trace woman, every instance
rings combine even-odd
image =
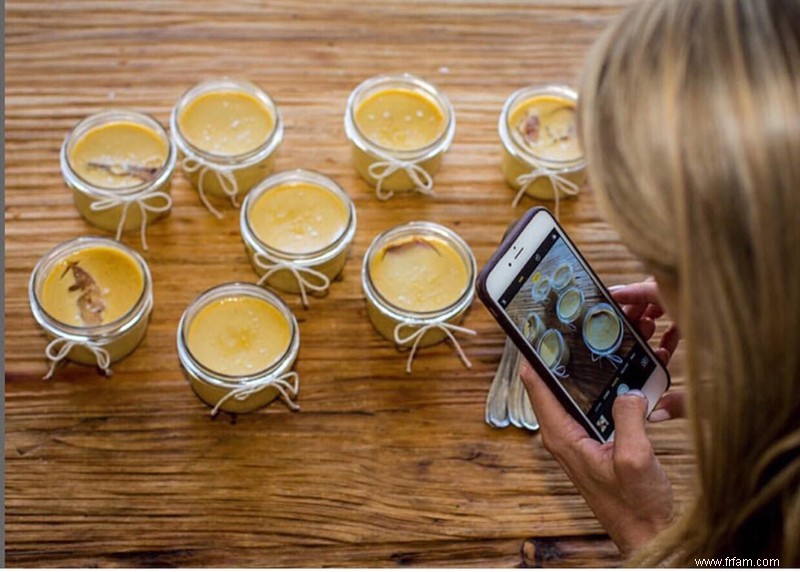
[[[523,378],[541,423],[543,445],[555,456],[624,554],[640,565],[695,565],[695,557],[779,558],[782,566],[800,566],[800,237],[800,2],[787,0],[652,0],[633,5],[604,35],[592,51],[581,85],[580,129],[592,187],[609,221],[656,280],[621,288],[613,293],[646,336],[654,334],[654,320],[665,312],[676,321],[687,351],[686,413],[690,420],[697,465],[693,498],[688,506],[673,507],[670,485],[645,433],[646,397],[634,392],[618,399],[614,405],[615,442],[602,445],[589,438],[528,366]],[[681,414],[683,398],[668,393],[651,416],[651,421]],[[677,344],[677,331],[672,327],[661,341],[660,356],[666,362]]]

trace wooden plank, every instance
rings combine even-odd
[[[515,430],[493,431],[482,423],[483,401],[503,346],[502,332],[476,301],[465,323],[479,332],[463,343],[475,367],[465,371],[447,344],[421,350],[411,376],[404,374],[404,358],[369,325],[360,286],[360,261],[373,236],[391,226],[423,218],[451,226],[471,244],[480,265],[488,259],[508,224],[536,202],[527,199],[516,210],[500,173],[496,121],[504,99],[514,90],[529,83],[574,82],[588,46],[626,2],[546,0],[531,2],[336,2],[110,1],[42,2],[17,0],[6,4],[6,546],[9,565],[287,565],[602,565],[616,562],[614,552],[587,506],[536,438]],[[223,75],[246,77],[264,86],[277,101],[286,123],[286,137],[277,157],[277,168],[313,167],[337,179],[355,200],[360,224],[342,280],[306,311],[288,297],[300,320],[301,413],[292,414],[276,406],[252,415],[212,420],[181,376],[174,339],[179,315],[198,293],[222,281],[253,280],[231,208],[220,222],[206,212],[184,178],[176,174],[172,216],[148,229],[156,305],[145,343],[106,380],[87,368],[68,364],[49,382],[43,382],[45,340],[28,310],[27,282],[35,261],[53,245],[78,235],[103,234],[81,220],[59,173],[58,151],[67,130],[85,115],[111,107],[132,107],[165,121],[178,96],[199,79]],[[454,102],[458,120],[455,141],[436,180],[436,197],[401,196],[382,204],[353,171],[341,120],[348,93],[362,80],[379,72],[414,72],[436,83]],[[562,206],[562,222],[602,277],[610,284],[640,279],[643,270],[602,220],[590,190]],[[684,423],[654,428],[653,439],[676,485],[677,498],[685,498],[691,464]],[[132,233],[123,241],[138,245]]]

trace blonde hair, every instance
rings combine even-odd
[[[800,212],[800,2],[789,0],[646,0],[632,7],[607,30],[591,52],[581,85],[579,119],[590,182],[608,219],[635,253],[677,288],[680,327],[686,348],[689,407],[697,465],[695,498],[673,525],[633,558],[639,565],[672,564],[694,565],[694,557],[781,557],[781,566],[800,565]]]

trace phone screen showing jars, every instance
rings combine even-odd
[[[498,301],[547,367],[566,390],[574,402],[605,440],[614,431],[611,409],[615,397],[633,389],[641,389],[656,367],[654,360],[632,333],[585,267],[558,232],[554,230],[545,239]]]

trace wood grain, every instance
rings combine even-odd
[[[486,262],[509,223],[536,203],[526,198],[516,210],[500,173],[496,121],[504,99],[526,83],[574,82],[587,48],[626,2],[595,0],[373,2],[172,0],[42,2],[18,0],[6,3],[6,543],[8,564],[14,566],[270,566],[440,566],[614,565],[617,554],[587,506],[536,437],[516,430],[495,431],[482,424],[484,398],[504,345],[501,331],[477,301],[465,323],[480,335],[463,343],[475,366],[466,371],[447,344],[421,350],[411,376],[404,374],[404,357],[375,333],[368,321],[360,286],[360,260],[375,234],[408,220],[433,220],[457,230],[473,248],[479,265]],[[150,112],[164,123],[177,97],[198,80],[224,75],[244,77],[263,85],[278,103],[286,123],[286,137],[277,157],[277,168],[313,167],[337,179],[354,198],[360,223],[343,279],[306,311],[290,297],[300,321],[301,413],[292,414],[277,406],[235,420],[212,419],[181,377],[174,334],[182,311],[198,293],[220,282],[255,279],[244,255],[235,213],[230,208],[220,222],[207,213],[182,175],[174,177],[174,212],[148,230],[156,306],[145,343],[106,380],[84,366],[66,365],[51,382],[43,382],[45,341],[28,308],[27,282],[34,264],[49,247],[78,235],[102,234],[82,221],[59,174],[58,149],[68,130],[85,115],[115,106]],[[353,171],[342,123],[346,96],[362,80],[380,72],[415,72],[438,85],[454,103],[458,120],[455,141],[436,180],[436,197],[402,196],[381,204]],[[641,279],[642,269],[602,219],[589,191],[561,206],[563,224],[601,276],[611,284]],[[653,441],[682,499],[692,467],[683,423],[653,428]],[[680,353],[673,374],[680,385]],[[133,232],[123,240],[137,246]]]

